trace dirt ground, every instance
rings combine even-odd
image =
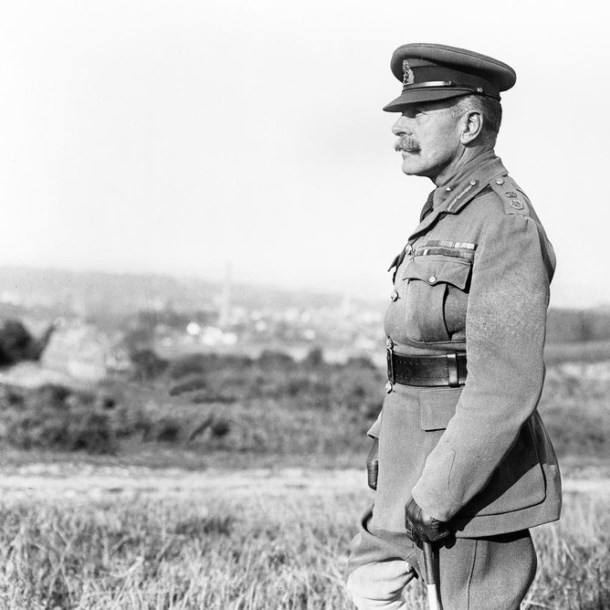
[[[86,465],[41,463],[18,467],[0,468],[0,497],[14,499],[23,498],[78,497],[98,499],[117,494],[139,496],[143,495],[171,497],[205,495],[214,491],[214,496],[250,494],[284,495],[288,492],[301,491],[305,493],[323,494],[344,491],[360,491],[367,493],[365,471],[353,469],[347,470],[322,470],[293,468],[233,470],[207,470],[200,472],[177,469],[156,469],[125,467],[102,467]],[[610,478],[569,478],[564,480],[564,492],[569,493],[586,493],[610,497]]]

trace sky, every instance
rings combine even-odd
[[[557,252],[558,266],[552,289],[551,305],[577,307],[610,304],[609,245],[610,201],[605,180],[609,172],[610,116],[608,112],[610,45],[603,2],[554,3],[552,10],[531,2],[490,3],[486,0],[424,2],[352,0],[311,0],[297,3],[286,0],[98,0],[25,0],[0,4],[0,194],[3,226],[0,242],[0,265],[120,272],[155,272],[220,280],[230,264],[234,281],[336,292],[375,300],[390,293],[389,263],[417,224],[419,211],[433,185],[428,179],[404,176],[391,129],[396,116],[380,110],[402,87],[388,69],[392,50],[406,42],[435,42],[468,48],[497,58],[515,67],[518,84],[503,95],[504,120],[496,151],[535,207]]]

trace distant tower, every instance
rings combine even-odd
[[[230,323],[231,317],[231,300],[232,278],[232,267],[230,262],[226,264],[225,276],[220,303],[219,320],[219,326],[222,328],[226,327]]]

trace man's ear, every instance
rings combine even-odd
[[[464,114],[462,118],[462,129],[460,135],[461,143],[465,145],[470,143],[477,139],[482,133],[484,119],[481,113],[476,111],[471,111]]]

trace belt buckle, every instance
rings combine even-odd
[[[452,353],[450,354],[446,354],[449,387],[459,387],[459,376],[457,358],[457,353]]]
[[[388,338],[386,342],[386,347],[387,369],[387,375],[389,382],[393,385],[395,382],[395,376],[393,364],[393,347],[394,345],[392,340]]]

